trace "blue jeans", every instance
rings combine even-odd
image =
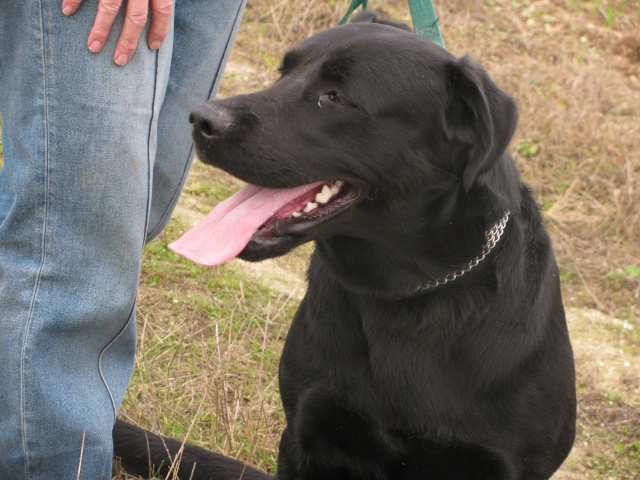
[[[187,115],[192,107],[214,95],[242,14],[245,0],[177,0],[172,32],[159,51],[148,50],[143,36],[133,59],[124,67],[116,66],[111,59],[123,17],[119,17],[102,54],[90,53],[85,44],[96,13],[97,0],[85,0],[76,14],[66,18],[61,11],[61,0],[0,0],[0,98],[5,164],[0,174],[0,480],[111,479],[112,450],[111,433],[113,422],[131,374],[136,341],[134,310],[143,244],[163,228],[177,200],[193,156]]]

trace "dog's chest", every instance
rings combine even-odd
[[[381,428],[390,431],[409,431],[418,434],[448,434],[451,425],[471,421],[463,386],[459,383],[460,375],[448,359],[450,354],[443,346],[436,325],[425,325],[424,318],[425,312],[418,308],[382,308],[367,301],[365,307],[348,295],[334,290],[331,295],[321,295],[322,302],[309,297],[303,303],[292,326],[283,357],[283,371],[287,374],[281,379],[284,404],[297,402],[288,395],[288,380],[296,384],[295,391],[302,392],[308,389],[339,392],[340,402],[351,406],[377,422]]]
[[[377,395],[377,403],[381,413],[392,412],[390,418],[405,423],[397,426],[430,430],[435,424],[457,422],[468,414],[463,407],[464,401],[460,402],[466,394],[457,365],[451,361],[452,345],[444,341],[436,323],[431,324],[424,317],[429,314],[421,310],[404,309],[400,311],[377,309],[375,316],[369,312],[360,318],[367,347],[367,360],[370,366],[370,382]]]

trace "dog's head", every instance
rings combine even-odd
[[[281,78],[264,91],[208,102],[192,111],[193,136],[200,159],[256,186],[280,189],[313,184],[311,188],[294,199],[286,197],[287,206],[263,222],[239,256],[253,261],[281,254],[319,235],[347,235],[350,222],[367,223],[364,236],[382,227],[385,213],[394,208],[401,219],[393,220],[424,229],[425,215],[432,216],[428,222],[451,222],[438,203],[454,203],[473,189],[480,178],[500,161],[513,133],[517,115],[514,101],[496,86],[480,66],[467,57],[457,58],[428,40],[391,24],[380,24],[374,16],[366,13],[355,23],[328,29],[307,39],[285,55],[280,67]]]

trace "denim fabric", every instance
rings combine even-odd
[[[131,374],[136,339],[134,309],[143,243],[161,230],[175,205],[192,158],[188,113],[192,107],[214,95],[244,8],[244,0],[177,0],[173,31],[158,52],[147,49],[144,34],[135,55],[125,67],[117,67],[111,59],[123,17],[119,17],[102,54],[90,53],[85,44],[96,13],[97,0],[85,0],[76,14],[67,18],[61,11],[61,0],[0,0],[0,96],[5,164],[0,174],[0,480],[111,479],[111,428]]]

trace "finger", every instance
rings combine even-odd
[[[171,23],[173,8],[173,0],[151,0],[151,24],[147,38],[148,47],[154,50],[158,49],[166,38],[169,32]]]
[[[70,15],[76,12],[82,0],[63,0],[62,3],[62,10],[65,15]]]
[[[114,53],[114,61],[119,65],[125,65],[132,56],[136,49],[140,35],[147,22],[149,0],[129,0],[127,4],[125,18],[123,28]]]
[[[88,38],[88,48],[93,52],[99,52],[105,44],[114,21],[122,4],[122,0],[100,0],[98,4],[98,10],[94,24]]]

